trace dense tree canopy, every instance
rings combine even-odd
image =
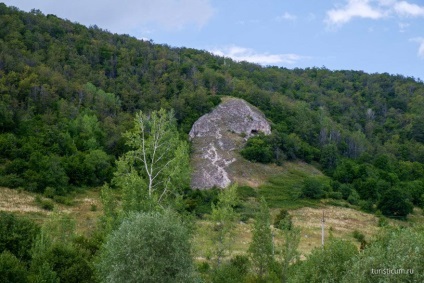
[[[262,110],[272,122],[273,137],[267,138],[254,138],[243,152],[246,157],[259,162],[277,162],[300,159],[314,164],[339,182],[333,189],[343,188],[346,199],[354,189],[363,200],[376,205],[386,191],[404,185],[413,203],[422,205],[423,182],[422,171],[424,159],[423,130],[424,85],[421,80],[400,75],[372,74],[352,70],[332,71],[325,68],[290,69],[274,67],[265,67],[245,62],[237,62],[194,49],[169,47],[123,35],[113,34],[96,26],[87,27],[35,10],[28,13],[0,4],[0,142],[0,185],[11,187],[23,187],[28,190],[42,192],[51,187],[58,194],[66,194],[74,188],[84,186],[99,186],[111,180],[115,168],[114,159],[128,150],[122,133],[130,129],[134,114],[141,110],[146,114],[161,108],[167,110],[174,109],[179,131],[186,136],[194,121],[217,104],[222,96],[233,96],[243,98]],[[407,174],[407,166],[416,173]]]

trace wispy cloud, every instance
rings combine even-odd
[[[405,23],[402,22],[398,23],[399,29],[399,31],[403,33],[404,32],[409,28],[410,24],[409,23]]]
[[[424,59],[424,37],[416,37],[418,38],[413,38],[409,40],[415,42],[419,43],[419,47],[417,55],[422,59]]]
[[[214,54],[219,56],[228,57],[236,61],[244,61],[261,64],[262,65],[292,65],[296,63],[301,60],[309,58],[310,57],[303,56],[296,54],[280,54],[258,53],[252,49],[233,45],[228,47],[220,48],[216,48],[209,51]]]
[[[370,4],[370,0],[348,0],[347,5],[341,8],[329,10],[327,13],[326,23],[330,25],[341,25],[346,23],[350,21],[356,17],[374,19],[379,19],[384,17],[384,12],[374,7]]]
[[[424,17],[424,6],[420,6],[416,4],[412,4],[406,1],[388,0],[346,0],[345,5],[337,7],[328,11],[325,20],[328,26],[340,26],[349,22],[355,18],[361,18],[377,20],[393,16],[401,18],[410,17]]]
[[[96,24],[104,28],[112,30],[114,32],[128,32],[128,30],[138,29],[141,27],[152,24],[159,28],[169,30],[180,30],[189,26],[202,27],[211,19],[215,12],[210,0],[122,0],[118,1],[108,0],[93,0],[89,1],[85,0],[61,1],[51,0],[38,1],[16,0],[10,0],[9,3],[30,11],[35,6],[46,14],[51,13],[59,16],[68,18],[86,25],[91,25]]]
[[[424,16],[424,7],[415,4],[411,4],[405,1],[400,1],[402,2],[395,3],[394,6],[394,11],[401,16],[412,17],[419,17]]]
[[[297,20],[297,16],[289,13],[287,12],[286,12],[281,15],[277,17],[276,18],[275,20],[279,22],[286,21],[295,21]]]

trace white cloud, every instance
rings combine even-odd
[[[416,37],[418,38],[413,38],[409,40],[415,42],[419,43],[419,47],[417,55],[422,59],[424,59],[424,38],[422,37]]]
[[[344,6],[335,8],[328,11],[325,21],[329,26],[340,26],[349,22],[354,18],[364,18],[376,20],[389,17],[389,16],[408,17],[424,17],[424,6],[420,6],[416,4],[412,4],[406,1],[390,0],[346,0],[346,4]]]
[[[400,22],[399,24],[398,22],[399,30],[399,31],[403,33],[404,32],[411,26],[409,25],[411,24],[407,23]]]
[[[384,17],[384,12],[379,9],[372,7],[369,0],[349,0],[346,6],[342,8],[329,10],[327,13],[326,23],[330,25],[341,25],[346,23],[356,17],[374,19],[379,19]]]
[[[280,21],[278,22],[285,21],[293,21],[297,20],[297,16],[289,13],[287,12],[286,12],[280,16],[276,17],[276,21]]]
[[[262,65],[281,65],[283,64],[292,65],[296,63],[300,60],[308,58],[308,57],[303,56],[295,54],[280,54],[258,53],[252,49],[233,45],[228,47],[213,49],[209,51],[214,54],[219,56],[228,57],[236,61],[244,61],[261,64]]]
[[[409,17],[407,16],[417,17],[424,16],[424,7],[415,4],[411,4],[405,1],[400,1],[402,2],[395,3],[394,6],[394,10],[398,15]]]
[[[214,10],[209,0],[157,0],[153,1],[149,0],[92,0],[88,1],[84,0],[63,1],[51,0],[38,1],[16,0],[6,0],[5,4],[16,6],[24,10],[28,11],[33,8],[39,9],[45,14],[52,14],[88,25],[96,25],[114,32],[126,33],[130,30],[134,30],[146,25],[152,24],[160,28],[170,30],[179,30],[189,25],[198,27],[200,28],[205,25],[214,14]]]

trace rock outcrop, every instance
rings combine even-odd
[[[233,181],[227,169],[238,157],[237,153],[244,145],[247,139],[252,136],[261,132],[267,135],[271,133],[271,129],[270,125],[263,114],[259,110],[242,99],[231,98],[227,98],[210,113],[203,116],[195,122],[189,134],[191,140],[193,144],[192,165],[193,170],[191,184],[192,188],[205,189],[215,187],[225,188]]]

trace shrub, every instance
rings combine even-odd
[[[268,142],[266,137],[262,134],[252,137],[248,140],[245,146],[240,153],[243,157],[250,161],[264,163],[269,163],[273,161],[273,153],[271,144]]]
[[[292,217],[286,209],[280,209],[280,211],[278,215],[276,217],[274,221],[274,227],[277,228],[284,230],[291,230],[292,228]]]
[[[315,199],[319,199],[323,197],[325,192],[327,188],[326,184],[324,184],[322,180],[312,177],[308,177],[310,178],[305,179],[302,187],[302,197],[307,198]]]
[[[49,263],[53,270],[57,275],[61,283],[79,283],[86,282],[88,283],[93,281],[93,271],[90,263],[89,263],[87,258],[81,250],[77,249],[73,245],[58,244],[52,245],[45,255],[45,260]]]
[[[357,205],[359,203],[360,199],[360,197],[357,191],[353,189],[350,194],[348,198],[347,199],[348,202],[353,205]]]
[[[332,240],[323,248],[315,248],[305,261],[292,267],[293,276],[289,282],[297,282],[302,283],[307,282],[311,283],[332,282],[340,282],[349,267],[346,263],[358,254],[357,248],[351,243],[339,240]]]
[[[343,198],[343,196],[341,192],[331,192],[329,193],[328,194],[328,198],[330,198],[334,199],[339,200]]]
[[[105,282],[192,282],[194,278],[193,273],[194,269],[192,259],[190,252],[189,232],[179,219],[169,211],[162,214],[156,212],[154,213],[134,213],[124,220],[118,229],[111,234],[104,245],[101,252],[100,259],[97,265],[100,278]]]
[[[28,273],[26,269],[24,264],[17,259],[13,254],[7,251],[5,251],[0,254],[0,282],[5,283],[24,283],[28,282],[27,277]]]
[[[407,196],[399,189],[391,189],[384,193],[378,205],[378,209],[380,209],[383,215],[390,217],[395,217],[405,219],[407,215],[413,211],[413,207],[412,203],[408,200]]]
[[[52,200],[48,199],[43,199],[39,196],[37,195],[35,198],[35,202],[43,209],[51,211],[54,209],[54,204]]]
[[[228,283],[235,283],[244,282],[244,278],[246,277],[249,264],[248,258],[244,256],[237,256],[229,262],[222,264],[217,268],[213,271],[211,281],[215,283],[219,283],[223,282]]]
[[[357,230],[356,230],[352,233],[354,238],[360,242],[364,241],[365,239],[365,235],[360,232]]]
[[[28,263],[31,258],[30,252],[34,239],[39,232],[39,227],[35,223],[28,219],[19,217],[12,214],[4,212],[0,212],[0,252],[8,251],[21,260]]]
[[[347,263],[349,267],[343,279],[336,282],[348,283],[353,282],[369,282],[373,283],[382,282],[424,282],[424,252],[423,254],[424,238],[423,227],[406,228],[391,230],[392,229],[384,230],[376,241],[371,243],[363,251]],[[403,272],[395,274],[386,273],[391,270],[396,271],[402,270]]]
[[[64,204],[62,205],[72,206],[73,204],[73,199],[72,201],[71,197],[67,196],[61,196],[57,195],[53,197],[53,200],[57,203]]]

